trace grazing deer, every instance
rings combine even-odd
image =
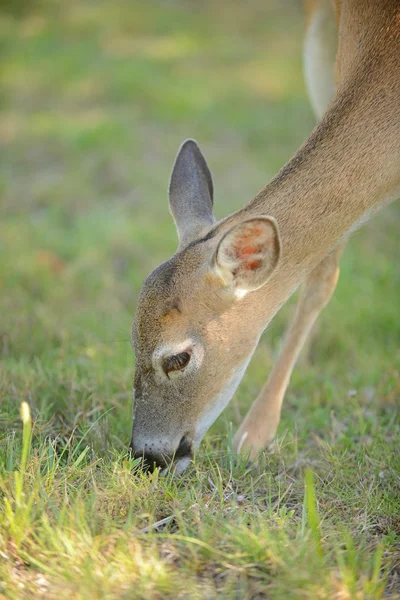
[[[193,451],[234,394],[264,329],[297,287],[303,283],[297,310],[287,333],[279,357],[267,381],[236,434],[234,448],[253,457],[273,439],[279,422],[282,402],[296,359],[319,313],[328,302],[338,281],[338,263],[344,244],[353,231],[400,194],[400,1],[394,0],[309,0],[306,4],[305,74],[311,100],[319,122],[304,144],[268,185],[242,209],[217,223],[213,215],[213,183],[205,159],[193,139],[184,142],[175,161],[169,189],[170,208],[178,230],[179,246],[172,258],[154,270],[143,285],[132,330],[133,343],[136,354],[135,411],[131,446],[136,456],[143,456],[149,467],[165,466],[173,461],[179,473],[189,464]]]

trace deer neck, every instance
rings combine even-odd
[[[399,35],[393,37],[390,57],[382,52],[369,52],[358,65],[348,71],[323,119],[300,149],[278,174],[241,212],[246,217],[263,214],[273,215],[279,224],[283,250],[279,268],[269,282],[256,293],[260,313],[269,321],[275,313],[312,269],[336,246],[343,241],[358,227],[388,203],[396,199],[400,191],[400,86]]]

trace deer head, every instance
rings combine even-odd
[[[252,294],[267,282],[278,265],[280,253],[280,239],[276,221],[270,216],[247,217],[240,211],[216,224],[213,214],[213,186],[210,172],[200,149],[193,140],[187,140],[180,149],[172,173],[169,191],[170,208],[178,230],[179,246],[172,258],[155,269],[143,284],[132,329],[132,340],[136,356],[134,421],[131,446],[136,456],[143,456],[149,468],[165,466],[174,461],[177,471],[182,471],[189,463],[194,449],[199,445],[205,433],[231,399],[243,375],[263,328],[259,320],[253,318],[257,294]]]

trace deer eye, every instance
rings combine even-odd
[[[167,357],[163,360],[163,369],[167,376],[168,376],[170,372],[179,371],[183,370],[187,366],[190,361],[191,355],[187,352],[183,352],[178,354]]]

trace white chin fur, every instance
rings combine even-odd
[[[179,475],[185,471],[188,467],[192,459],[193,458],[189,457],[180,458],[161,470],[160,475],[165,476],[172,471],[174,476]]]
[[[183,472],[189,465],[191,461],[191,457],[186,457],[179,459],[174,463],[175,469],[176,474],[179,474]]]
[[[199,420],[196,430],[194,444],[196,448],[200,445],[202,439],[207,431],[224,409],[230,401],[234,394],[242,378],[250,360],[251,354],[241,365],[234,369],[234,373],[233,375],[224,388],[209,405]]]

